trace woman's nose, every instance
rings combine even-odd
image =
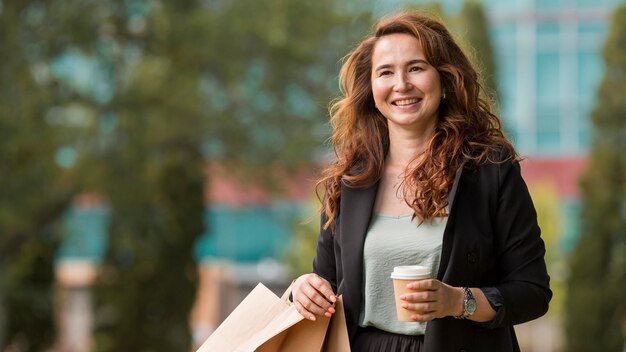
[[[408,76],[404,73],[403,73],[396,75],[396,76],[394,84],[394,90],[399,91],[405,91],[411,89],[411,85],[408,79]]]

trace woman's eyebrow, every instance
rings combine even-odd
[[[411,65],[420,63],[424,64],[428,64],[429,63],[425,60],[421,59],[415,59],[407,62],[406,65]],[[387,69],[392,68],[392,65],[390,64],[382,64],[375,69],[375,71],[378,71],[382,69]]]

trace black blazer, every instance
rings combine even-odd
[[[467,351],[520,351],[513,326],[539,317],[546,313],[552,295],[544,258],[545,250],[532,201],[517,162],[490,163],[471,169],[460,167],[449,195],[449,218],[444,232],[441,258],[437,279],[453,286],[478,287],[488,291],[495,287],[500,294],[501,302],[496,303],[496,316],[491,323],[480,323],[448,317],[428,322],[423,345],[426,352]],[[363,295],[363,246],[377,191],[378,184],[366,189],[354,189],[343,185],[341,189],[340,205],[335,234],[323,229],[319,233],[316,256],[313,263],[314,272],[330,282],[335,292],[343,295],[344,305],[350,341],[354,342]]]

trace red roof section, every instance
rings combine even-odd
[[[531,188],[533,184],[548,183],[554,185],[560,198],[579,198],[580,192],[579,181],[586,171],[587,165],[587,159],[583,157],[553,158],[530,157],[521,162],[522,177]]]
[[[223,167],[214,163],[210,163],[206,168],[207,176],[207,183],[205,187],[205,200],[210,204],[218,204],[234,206],[243,206],[253,204],[268,204],[274,201],[281,199],[294,202],[303,202],[310,201],[314,196],[314,189],[317,181],[316,174],[312,169],[302,170],[294,175],[287,176],[281,186],[281,192],[275,193],[263,190],[261,187],[249,184],[239,179],[231,174]]]
[[[248,184],[231,175],[222,167],[216,164],[211,164],[206,167],[208,175],[205,190],[205,198],[208,203],[236,206],[242,206],[254,204],[268,204],[278,199],[296,202],[309,201],[314,195],[314,189],[317,178],[315,172],[311,169],[303,170],[294,176],[286,177],[282,192],[277,194],[266,191],[257,186]],[[550,158],[540,157],[528,157],[521,162],[522,176],[530,188],[536,185],[547,183],[555,187],[559,198],[579,198],[580,192],[579,181],[585,172],[588,163],[585,157]]]

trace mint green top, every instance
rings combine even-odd
[[[364,298],[359,321],[360,327],[373,326],[382,330],[394,333],[408,335],[424,335],[427,323],[413,322],[401,322],[397,320],[393,285],[390,276],[395,266],[412,265],[422,265],[431,268],[431,277],[436,277],[439,265],[444,230],[447,222],[447,217],[436,219],[431,223],[425,222],[418,226],[419,220],[412,220],[412,214],[401,216],[391,216],[374,213],[364,243]]]

